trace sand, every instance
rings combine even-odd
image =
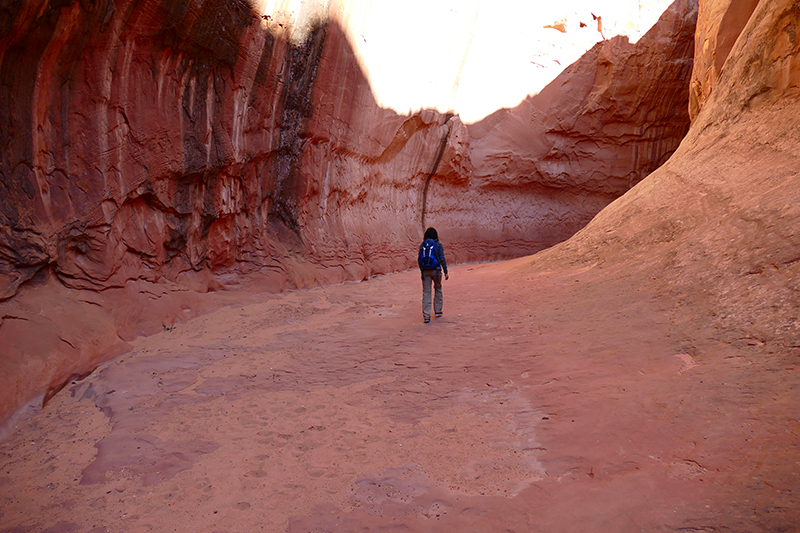
[[[764,344],[695,337],[669,296],[625,281],[609,284],[601,267],[534,273],[522,259],[501,263],[453,266],[445,288],[444,316],[422,323],[419,273],[412,271],[377,277],[365,282],[264,296],[263,301],[221,308],[153,336],[137,338],[132,351],[104,365],[84,380],[70,383],[47,406],[24,417],[0,446],[0,532],[176,532],[470,531],[474,532],[795,530],[800,518],[799,491],[797,356]]]

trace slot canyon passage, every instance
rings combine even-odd
[[[597,33],[584,53],[537,92],[472,123],[462,122],[458,109],[430,107],[404,114],[379,103],[352,42],[372,40],[355,2],[325,3],[326,14],[296,40],[285,27],[301,25],[245,1],[19,0],[0,5],[0,402],[0,532],[291,531],[797,531],[800,523],[800,339],[800,128],[800,2],[788,0],[676,0],[637,40],[604,34],[616,26],[600,1],[571,18],[540,21],[550,39],[577,40],[582,31]],[[427,225],[438,228],[450,265],[443,316],[422,324],[416,250]]]

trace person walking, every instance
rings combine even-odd
[[[436,317],[441,317],[443,308],[442,272],[446,281],[449,279],[448,271],[442,243],[438,239],[438,232],[430,226],[425,232],[423,241],[420,246],[418,263],[421,273],[423,289],[422,303],[424,323],[429,323],[431,310],[431,284],[436,292],[433,299],[433,308]]]

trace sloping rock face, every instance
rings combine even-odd
[[[623,261],[641,283],[658,284],[684,312],[683,320],[695,330],[706,328],[708,337],[741,344],[766,345],[777,354],[776,367],[794,372],[800,323],[800,232],[800,208],[795,200],[800,193],[800,46],[800,8],[791,0],[760,1],[728,54],[718,78],[682,144],[666,164],[610,206],[570,240],[538,256],[539,265],[571,263],[593,265],[613,272]],[[712,1],[702,4],[709,12],[724,11],[729,3]],[[702,316],[692,315],[693,308],[710,310]],[[705,31],[718,35],[717,26],[705,26]],[[698,42],[708,37],[698,34]]]
[[[167,325],[203,305],[220,305],[226,297],[211,296],[199,304],[198,293],[243,286],[271,291],[363,278],[412,266],[422,227],[435,224],[446,239],[451,261],[482,260],[531,253],[567,237],[670,154],[688,124],[685,89],[687,85],[696,4],[679,0],[647,38],[632,46],[618,39],[598,46],[541,95],[468,128],[456,116],[427,110],[406,117],[378,106],[343,33],[334,21],[315,29],[303,44],[294,45],[242,0],[209,0],[201,3],[121,0],[114,2],[16,0],[0,10],[0,196],[0,293],[3,378],[0,419],[22,403],[123,350],[125,341]]]
[[[540,93],[528,99],[515,109],[501,111],[469,128],[474,180],[484,190],[520,190],[529,195],[529,203],[540,207],[521,211],[511,210],[510,214],[529,236],[538,234],[541,243],[551,245],[584,226],[601,208],[620,196],[668,159],[677,147],[688,129],[687,115],[688,95],[685,81],[692,69],[693,39],[697,14],[697,2],[680,0],[672,5],[653,28],[635,45],[620,37],[599,43]],[[641,83],[643,74],[654,82]]]
[[[700,464],[714,464],[714,459],[733,449],[743,458],[725,468],[725,487],[707,507],[712,510],[708,519],[696,524],[698,529],[767,530],[795,529],[798,517],[782,512],[797,509],[797,451],[800,444],[796,415],[800,322],[800,209],[796,200],[800,194],[800,49],[800,9],[794,0],[761,0],[745,24],[681,146],[666,164],[607,208],[573,238],[534,257],[530,268],[542,270],[573,268],[592,270],[600,283],[628,294],[655,291],[672,323],[672,333],[682,353],[703,367],[725,372],[715,386],[732,394],[729,401],[716,402],[726,393],[705,393],[696,388],[682,398],[688,410],[695,412],[697,397],[713,398],[714,405],[705,408],[708,418],[746,417],[746,438],[728,440],[733,431],[710,438],[689,445]],[[710,10],[729,4],[712,0],[700,4]],[[681,418],[683,405],[670,413]]]

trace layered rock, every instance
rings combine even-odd
[[[454,115],[424,110],[407,117],[379,107],[343,33],[334,20],[312,29],[306,42],[293,45],[276,24],[266,23],[245,1],[167,2],[160,0],[100,2],[13,2],[5,9],[0,38],[0,138],[3,143],[0,218],[0,298],[4,299],[0,335],[3,352],[2,417],[19,404],[124,349],[124,341],[168,324],[198,306],[196,293],[241,286],[244,280],[259,280],[260,290],[278,290],[366,277],[413,266],[416,244],[425,225],[436,225],[446,237],[452,261],[481,260],[530,253],[568,237],[600,209],[668,157],[688,123],[686,96],[695,8],[691,1],[679,0],[645,39],[633,46],[619,39],[599,45],[540,95],[468,128]],[[72,311],[44,313],[48,306]]]

